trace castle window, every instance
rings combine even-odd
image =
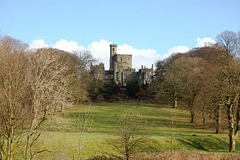
[[[140,74],[139,79],[141,79],[141,75]]]
[[[113,50],[114,52],[114,47]]]
[[[111,79],[115,78],[114,77],[113,73],[112,75],[111,73]]]
[[[121,60],[122,62],[122,57]]]
[[[108,79],[108,75],[105,75],[105,79]]]
[[[125,73],[124,75],[124,79],[127,79],[127,75]]]
[[[121,78],[121,73],[119,73],[121,72],[117,73],[117,80],[120,80]]]

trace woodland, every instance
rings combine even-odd
[[[216,145],[224,141],[224,147],[225,152],[240,154],[236,147],[239,146],[238,137],[240,122],[240,32],[224,31],[216,37],[216,44],[208,44],[204,47],[193,49],[185,53],[175,53],[163,60],[156,60],[154,74],[152,83],[139,86],[136,82],[129,82],[126,87],[120,87],[114,82],[108,83],[94,78],[90,67],[92,63],[98,63],[88,50],[79,50],[71,53],[52,48],[30,49],[27,44],[8,36],[0,36],[0,159],[12,160],[17,159],[74,159],[142,159],[146,156],[150,159],[164,159],[164,156],[170,157],[179,156],[179,152],[191,151],[195,150],[214,152],[211,143]],[[201,139],[195,138],[199,135],[194,132],[199,133],[207,132],[201,136],[214,135],[218,138],[212,138],[212,142],[206,138],[202,139],[210,144],[202,144]],[[174,146],[181,144],[184,149],[176,149]],[[220,159],[219,155],[212,155],[213,159]],[[191,143],[191,150],[185,143]],[[192,152],[191,154],[199,155],[200,153]],[[162,134],[168,133],[168,137]],[[100,136],[100,140],[94,139]],[[61,145],[52,147],[58,143]],[[96,146],[92,150],[90,146]],[[47,136],[52,134],[56,137]],[[65,149],[60,150],[64,145]],[[156,146],[162,143],[166,144]]]

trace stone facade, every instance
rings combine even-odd
[[[146,83],[150,84],[152,82],[153,72],[153,66],[152,64],[152,68],[148,68],[141,66],[141,68],[137,73],[132,67],[132,55],[124,54],[117,54],[117,44],[111,44],[110,47],[110,61],[109,70],[104,70],[104,64],[102,63],[98,64],[100,65],[91,66],[91,71],[95,78],[104,80],[106,82],[115,81],[118,85],[122,86],[126,86],[127,83],[131,81],[137,81],[139,85],[146,84]]]
[[[101,63],[98,65],[92,65],[91,63],[91,72],[93,75],[95,79],[102,79],[103,81],[105,73],[104,65],[105,64]]]

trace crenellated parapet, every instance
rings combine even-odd
[[[133,81],[137,81],[139,85],[145,84],[148,83],[148,84],[152,82],[153,72],[153,66],[152,64],[152,68],[141,67],[137,73],[133,67],[132,69],[132,55],[130,54],[117,54],[117,44],[110,44],[110,59],[109,70],[104,70],[104,64],[100,64],[95,67],[90,67],[95,71],[94,76],[102,79],[107,82],[111,81],[115,81],[118,85],[125,86],[128,82]]]
[[[130,54],[117,54],[117,56],[133,56]]]

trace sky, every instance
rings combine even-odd
[[[0,30],[2,35],[6,35],[18,39],[28,44],[30,48],[52,47],[71,52],[75,50],[90,50],[93,55],[100,62],[105,62],[105,69],[109,68],[109,46],[112,42],[118,45],[118,54],[133,54],[133,68],[139,68],[143,65],[149,67],[158,60],[163,59],[176,52],[184,52],[196,47],[201,47],[210,43],[215,43],[216,36],[226,30],[237,32],[240,31],[240,0],[0,0]]]

